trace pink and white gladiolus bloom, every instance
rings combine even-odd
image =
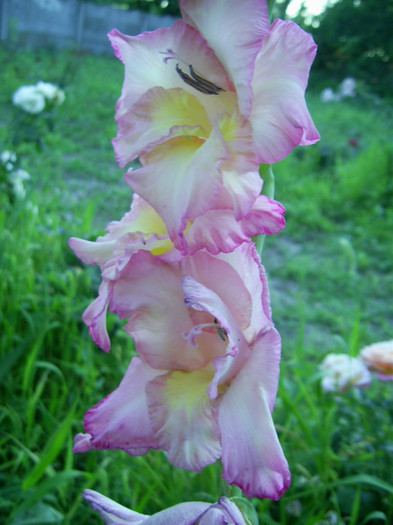
[[[84,422],[86,434],[79,434],[75,441],[75,453],[95,449],[121,449],[133,456],[144,455],[151,449],[163,449],[173,466],[197,472],[221,458],[224,470],[223,477],[228,483],[238,485],[247,497],[278,499],[290,485],[290,472],[276,433],[271,415],[274,406],[278,383],[281,342],[272,322],[266,277],[253,243],[244,243],[230,253],[214,255],[202,250],[175,263],[169,263],[141,249],[130,259],[113,285],[110,298],[110,310],[128,321],[124,329],[134,339],[139,358],[133,358],[124,378],[116,390],[86,413]]]
[[[183,253],[176,249],[170,239],[164,223],[153,207],[134,193],[131,209],[120,221],[114,221],[109,224],[106,235],[98,238],[96,242],[87,241],[71,237],[69,244],[79,258],[87,264],[100,266],[103,279],[98,299],[89,306],[83,315],[83,319],[89,328],[93,340],[105,351],[110,351],[110,342],[106,328],[106,312],[115,282],[119,279],[122,271],[132,256],[140,250],[150,251],[154,255],[168,262],[176,262],[184,257]],[[205,249],[210,253],[216,255],[221,252],[228,253],[244,242],[250,242],[250,236],[278,233],[285,227],[284,208],[281,204],[262,195],[259,195],[247,216],[237,222],[230,209],[212,209],[201,216],[189,221],[184,236],[190,256],[200,249]]]
[[[313,144],[320,138],[307,109],[304,97],[310,68],[316,54],[316,45],[310,36],[292,22],[277,20],[270,26],[265,0],[178,0],[183,18],[170,27],[134,36],[127,36],[114,29],[109,35],[116,54],[125,65],[125,78],[122,93],[117,105],[116,117],[118,128],[117,136],[113,141],[117,160],[122,168],[139,156],[142,166],[125,174],[129,186],[153,206],[165,222],[171,239],[178,248],[183,247],[183,235],[188,221],[205,213],[219,202],[234,209],[236,219],[248,214],[262,186],[258,171],[259,164],[275,163],[286,157],[295,146]]]
[[[145,515],[131,510],[121,505],[93,490],[84,490],[83,497],[90,505],[95,510],[101,515],[104,520],[106,525],[219,525],[227,524],[236,525],[249,525],[250,521],[246,520],[239,508],[233,501],[223,496],[217,503],[213,504],[202,502],[184,502],[159,512],[151,516]]]
[[[393,340],[376,343],[365,347],[360,352],[360,358],[370,371],[374,373],[377,378],[383,381],[393,381]]]

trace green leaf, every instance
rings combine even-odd
[[[272,11],[272,10],[276,1],[277,0],[267,0],[268,12],[271,19]]]
[[[35,525],[58,524],[62,523],[63,519],[63,515],[52,507],[46,504],[40,502],[38,503],[27,511],[17,514],[14,519],[11,523],[11,525]]]
[[[374,511],[370,513],[369,513],[361,523],[360,525],[365,525],[371,521],[376,520],[381,520],[387,523],[387,518],[385,514],[383,512],[379,511]]]
[[[355,485],[363,483],[371,486],[377,489],[386,491],[393,494],[393,485],[390,484],[376,477],[365,474],[359,474],[361,475],[356,475],[345,478],[331,484],[331,486],[350,485]]]
[[[59,473],[52,476],[32,489],[24,497],[23,503],[19,507],[17,510],[18,514],[28,509],[44,498],[49,493],[53,493],[66,483],[70,482],[75,478],[86,475],[83,472],[75,470],[71,470]]]
[[[236,504],[243,516],[247,524],[248,525],[258,525],[259,523],[258,516],[254,507],[251,502],[241,497],[233,497],[229,500]]]
[[[69,434],[73,419],[75,407],[72,407],[66,418],[60,425],[49,441],[42,454],[41,458],[31,472],[23,482],[23,489],[27,490],[33,487],[41,478],[44,474],[46,470],[57,457],[59,454]]]

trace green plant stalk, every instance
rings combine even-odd
[[[272,10],[276,1],[277,0],[267,0],[268,14],[269,12],[270,22],[271,20],[272,14]]]
[[[272,169],[270,165],[261,164],[259,168],[259,172],[263,182],[262,194],[274,199],[274,177]],[[253,239],[255,243],[258,254],[262,257],[262,251],[263,251],[265,235],[260,235]],[[272,17],[272,11],[276,0],[267,0],[267,5],[270,22]]]

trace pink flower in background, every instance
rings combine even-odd
[[[364,388],[369,386],[371,382],[371,375],[361,360],[346,354],[328,354],[323,361],[320,367],[323,374],[322,383],[322,387],[325,392],[338,392],[345,393],[352,387]]]
[[[227,482],[239,486],[248,497],[266,497],[277,500],[290,485],[290,474],[271,417],[277,390],[281,345],[279,336],[272,323],[266,278],[253,244],[244,243],[230,253],[214,256],[202,250],[176,263],[168,263],[146,251],[138,251],[127,263],[111,291],[110,309],[127,322],[125,329],[134,340],[140,358],[133,358],[119,388],[85,414],[85,434],[78,434],[75,443],[75,453],[95,449],[121,449],[134,456],[145,454],[152,448],[166,451],[169,461],[177,467],[198,472],[221,457]]]
[[[125,77],[122,94],[117,105],[116,118],[119,129],[113,145],[121,168],[139,156],[143,168],[128,171],[126,178],[130,187],[152,205],[162,218],[176,247],[182,248],[188,220],[201,216],[220,202],[230,203],[237,219],[247,215],[261,189],[261,182],[258,172],[259,163],[274,163],[286,157],[295,146],[312,144],[320,139],[306,107],[304,96],[310,67],[315,55],[316,47],[311,37],[292,22],[277,21],[269,25],[266,2],[259,0],[223,0],[207,1],[179,0],[184,21],[179,19],[170,29],[161,29],[134,37],[126,36],[114,29],[109,35],[117,55],[125,65]]]
[[[238,506],[233,501],[223,496],[217,503],[213,504],[202,502],[187,502],[179,504],[159,512],[151,516],[145,515],[131,510],[121,505],[93,490],[84,490],[83,497],[91,506],[94,510],[98,511],[104,520],[106,525],[215,525],[223,524],[242,525],[246,525],[250,522],[245,519]]]
[[[360,353],[360,358],[370,371],[374,373],[381,381],[393,381],[393,340],[373,344],[363,348]]]
[[[69,244],[76,254],[85,264],[100,265],[103,282],[100,288],[99,298],[90,305],[84,313],[83,318],[89,328],[94,341],[106,351],[109,351],[110,343],[106,328],[106,310],[111,297],[113,287],[132,256],[140,250],[150,251],[154,255],[168,262],[176,262],[184,257],[183,253],[177,250],[169,238],[164,222],[150,205],[136,194],[134,194],[131,209],[120,221],[110,223],[107,229],[107,235],[98,238],[96,242],[85,241],[81,239],[71,238]],[[188,251],[190,255],[203,248],[215,255],[221,252],[227,253],[232,251],[243,242],[250,242],[250,236],[279,233],[285,226],[284,209],[281,204],[259,194],[248,215],[237,222],[230,209],[213,209],[188,223],[184,238],[188,246]]]

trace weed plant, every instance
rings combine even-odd
[[[0,195],[0,377],[1,383],[0,430],[0,522],[5,525],[90,524],[102,522],[81,499],[82,490],[90,487],[140,512],[151,513],[186,500],[216,501],[221,495],[239,495],[239,491],[222,483],[219,464],[206,468],[200,475],[174,469],[161,452],[150,452],[146,457],[132,458],[119,451],[95,452],[73,456],[73,436],[82,430],[83,413],[117,387],[135,350],[115,316],[108,319],[113,348],[108,356],[94,345],[81,319],[82,311],[96,296],[100,278],[96,269],[82,267],[66,244],[71,236],[93,239],[102,234],[108,221],[120,218],[129,208],[131,194],[116,165],[110,141],[116,132],[113,117],[122,82],[122,69],[117,60],[70,53],[12,53],[0,48],[4,80],[0,97],[0,147],[14,150],[31,176],[25,200],[11,204],[5,195]],[[374,382],[368,390],[328,395],[321,391],[319,365],[329,351],[356,355],[364,345],[392,338],[393,248],[393,184],[392,113],[386,101],[377,106],[357,100],[322,105],[317,95],[309,95],[309,107],[323,138],[320,144],[304,149],[298,148],[288,159],[275,166],[277,197],[287,208],[287,228],[278,236],[266,240],[263,259],[269,275],[274,319],[283,339],[281,378],[274,418],[294,478],[291,488],[279,502],[253,499],[262,524],[356,524],[393,523],[392,422],[391,383]],[[66,91],[66,101],[58,110],[50,127],[40,123],[40,140],[26,128],[19,130],[21,116],[11,104],[12,93],[20,86],[41,80],[56,84]]]

